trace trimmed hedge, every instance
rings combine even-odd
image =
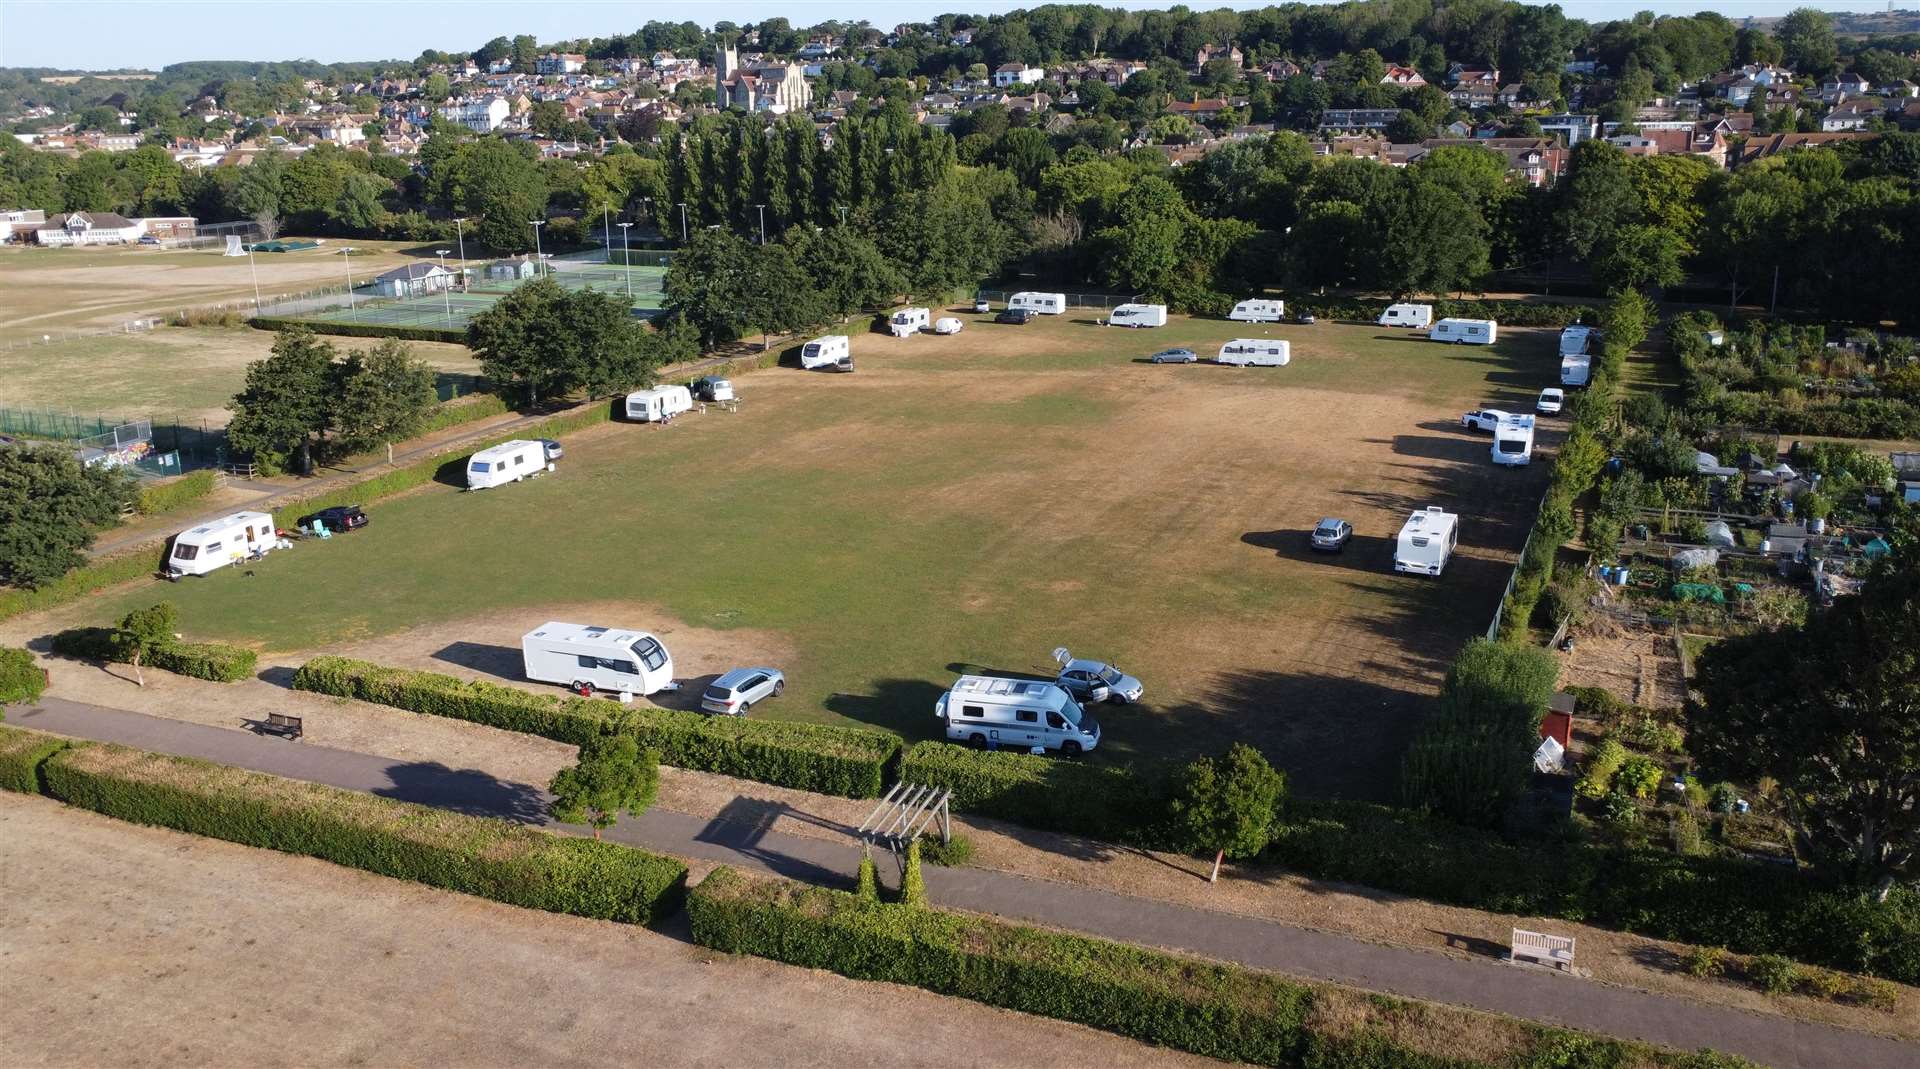
[[[0,647],[0,703],[30,703],[37,700],[46,687],[47,675],[29,650],[12,647]]]
[[[1412,808],[1434,810],[1462,823],[1495,826],[1526,787],[1529,758],[1539,741],[1539,728],[1555,688],[1560,666],[1551,653],[1539,648],[1473,638],[1451,665],[1442,687],[1438,712],[1423,725],[1403,757],[1400,786],[1402,802]]]
[[[136,511],[143,515],[155,515],[183,507],[209,495],[215,487],[218,480],[217,473],[209,469],[202,469],[187,474],[173,481],[141,488],[136,495],[134,505]]]
[[[35,731],[17,729],[0,726],[0,789],[29,794],[43,794],[39,771],[47,759],[67,746],[67,740]]]
[[[676,860],[600,840],[558,836],[504,820],[476,817],[202,761],[144,752],[108,744],[78,744],[56,753],[41,767],[47,794],[59,800],[117,818],[305,856],[519,906],[643,925],[673,915],[684,896],[687,869]]]
[[[154,575],[159,571],[163,558],[152,546],[123,556],[112,557],[75,569],[55,581],[33,589],[0,589],[0,620],[61,605],[114,585],[134,579]]]
[[[984,751],[944,742],[919,742],[908,747],[902,756],[900,780],[953,790],[952,808],[1037,828],[1128,842],[1155,843],[1163,842],[1174,769],[1172,765],[1106,766],[1010,751]]]
[[[476,392],[459,401],[442,402],[436,405],[420,426],[417,435],[422,437],[453,427],[504,414],[511,410],[505,401],[495,394]]]
[[[663,764],[800,789],[857,798],[877,797],[883,788],[886,772],[900,746],[898,737],[882,731],[707,715],[683,711],[621,705],[611,700],[537,694],[506,686],[328,656],[311,659],[294,674],[294,688],[372,702],[419,713],[456,718],[576,744],[608,730],[633,734],[643,748],[657,751]]]
[[[218,643],[173,643],[149,651],[143,666],[216,682],[236,682],[252,676],[257,664],[257,653],[251,649]],[[57,633],[50,639],[52,652],[62,656],[105,662],[131,663],[114,642],[114,629],[94,627],[67,629]]]
[[[1547,1027],[1462,1008],[1396,998],[979,916],[872,902],[848,893],[747,877],[721,866],[688,894],[693,942],[726,953],[750,954],[859,979],[904,984],[1022,1012],[1063,1020],[1214,1058],[1274,1066],[1313,1066],[1349,1069],[1459,1069],[1500,1066],[1624,1065],[1729,1069],[1750,1064],[1718,1053],[1674,1054],[1640,1044]]]
[[[336,321],[254,316],[247,323],[257,329],[273,331],[304,329],[320,334],[354,337],[392,338],[465,344],[467,337],[465,329],[452,330],[441,328],[385,324],[340,322]]]

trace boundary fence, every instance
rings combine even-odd
[[[71,410],[0,407],[0,433],[64,443],[100,457],[117,457],[120,464],[148,474],[171,475],[203,467],[218,467],[226,461],[225,428],[184,424],[177,420],[156,422],[149,419],[130,419],[103,413],[84,414]]]
[[[1139,299],[1137,295],[1083,293],[1063,293],[1068,307],[1075,308],[1088,308],[1109,309],[1121,304],[1134,303]],[[1015,292],[1060,292],[1046,290],[1032,291],[1024,290],[1018,291],[1006,290],[978,289],[975,295],[980,299],[1005,303]]]

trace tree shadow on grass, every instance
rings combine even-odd
[[[869,694],[832,693],[824,702],[825,709],[849,719],[899,733],[909,742],[945,737],[934,714],[935,704],[946,689],[937,684],[921,680],[879,680]]]
[[[374,790],[375,795],[441,808],[468,815],[500,818],[527,824],[541,824],[548,820],[549,795],[530,785],[501,780],[485,772],[472,769],[456,770],[437,762],[415,762],[392,767],[388,772],[391,786]]]
[[[844,871],[766,845],[776,822],[786,815],[841,830],[838,826],[798,813],[783,803],[740,797],[734,799],[716,813],[695,837],[695,841],[722,847],[745,856],[781,876],[810,883],[843,888],[850,887],[851,882]],[[852,844],[831,844],[823,840],[818,844],[826,849],[843,848],[847,850],[849,863],[853,861]]]
[[[522,651],[514,648],[482,643],[456,641],[431,654],[432,659],[506,680],[519,681],[523,677],[524,663]]]

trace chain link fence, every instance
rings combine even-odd
[[[227,451],[224,428],[210,426],[203,421],[194,426],[177,420],[155,423],[148,419],[130,419],[114,415],[42,408],[0,407],[0,433],[65,445],[88,462],[130,468],[149,475],[172,475],[203,467],[217,467],[225,463]]]

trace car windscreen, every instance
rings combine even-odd
[[[631,649],[650,670],[656,670],[662,667],[666,662],[667,656],[662,646],[655,640],[649,637],[640,639],[633,643]]]
[[[1076,727],[1080,726],[1084,717],[1084,713],[1078,704],[1070,699],[1066,699],[1059,710],[1060,714],[1071,724]]]
[[[1109,665],[1101,668],[1096,674],[1098,679],[1110,686],[1118,685],[1122,678],[1121,672]]]

